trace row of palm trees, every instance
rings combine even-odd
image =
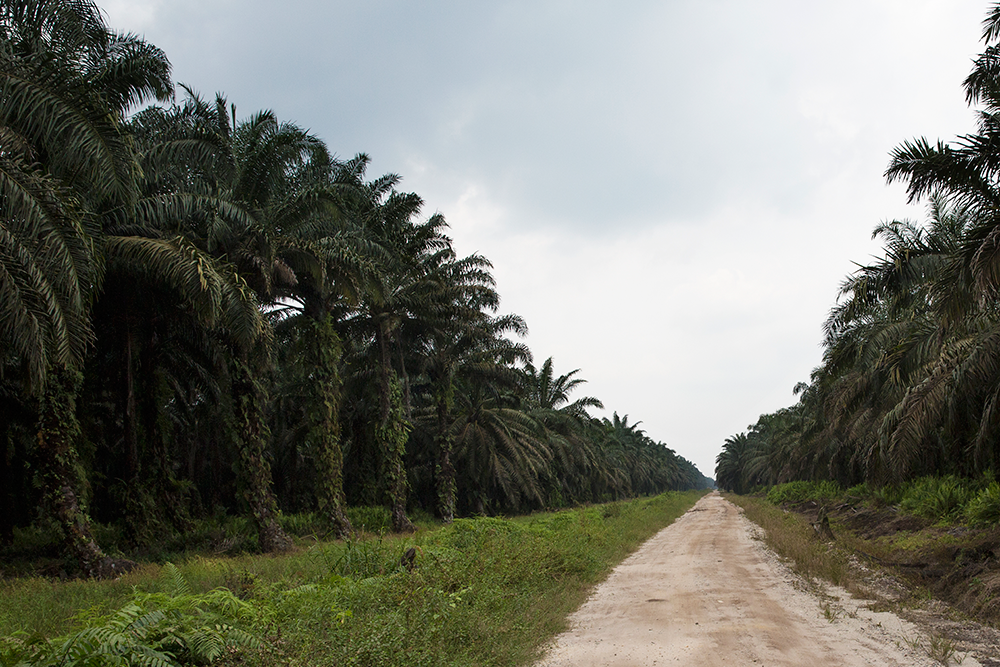
[[[1,0],[0,5],[0,459],[0,538],[10,539],[15,527],[39,520],[55,524],[84,573],[104,577],[120,566],[94,539],[92,519],[125,524],[135,543],[189,528],[192,518],[218,511],[243,511],[252,518],[261,550],[283,550],[291,545],[278,520],[281,511],[317,511],[340,537],[352,533],[346,506],[386,504],[396,531],[412,530],[407,508],[422,506],[449,521],[463,513],[506,512],[623,497],[707,484],[695,467],[621,418],[595,420],[586,411],[602,405],[595,398],[569,400],[579,371],[557,376],[550,359],[537,369],[520,338],[528,331],[521,317],[499,314],[499,296],[485,256],[457,256],[440,213],[423,219],[421,197],[400,191],[397,175],[368,178],[366,155],[340,161],[319,138],[265,110],[241,119],[223,95],[209,100],[184,87],[176,100],[166,55],[137,36],[113,32],[91,0]]]
[[[849,275],[841,287],[840,297],[825,324],[823,364],[813,371],[810,383],[797,386],[798,404],[763,417],[745,433],[727,439],[715,472],[720,486],[742,492],[756,486],[798,479],[834,479],[847,486],[866,481],[877,485],[897,483],[925,474],[975,475],[1000,469],[1000,184],[1000,2],[992,7],[984,23],[984,49],[964,83],[967,102],[977,108],[978,129],[949,143],[920,139],[904,142],[892,152],[886,179],[905,184],[910,202],[927,201],[927,222],[892,221],[879,225],[873,234],[884,243],[884,257]]]

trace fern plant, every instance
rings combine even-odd
[[[84,666],[175,667],[194,664],[210,664],[230,648],[258,647],[259,642],[253,635],[237,626],[240,621],[249,621],[253,616],[253,607],[226,589],[218,589],[202,594],[192,594],[189,585],[176,567],[168,563],[164,568],[163,576],[166,592],[156,593],[135,592],[131,602],[113,613],[105,615],[82,614],[78,619],[86,626],[74,634],[50,640],[34,637],[15,636],[0,643],[0,667],[71,667]]]

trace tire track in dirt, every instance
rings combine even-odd
[[[795,586],[800,580],[753,536],[758,529],[716,492],[704,496],[692,509],[647,542],[620,565],[571,618],[572,628],[558,637],[538,667],[617,667],[679,664],[691,667],[707,666],[842,667],[941,665],[907,641],[920,635],[916,627],[890,613],[876,613],[860,607],[829,622],[817,596]],[[972,667],[980,664],[970,657],[961,664]]]

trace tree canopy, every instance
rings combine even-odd
[[[368,176],[366,154],[340,160],[320,138],[264,109],[243,117],[222,93],[209,100],[183,86],[175,91],[166,54],[134,35],[115,32],[91,0],[0,0],[0,454],[0,542],[34,522],[62,534],[65,552],[86,575],[111,576],[127,563],[107,557],[94,537],[93,522],[118,526],[135,547],[190,530],[194,520],[222,512],[250,518],[261,550],[282,550],[291,544],[279,521],[282,512],[316,512],[336,537],[353,533],[346,507],[385,505],[396,531],[413,529],[408,515],[419,508],[448,520],[475,513],[521,512],[709,485],[693,465],[622,418],[596,419],[587,410],[604,407],[597,398],[571,396],[584,381],[577,370],[558,376],[550,357],[537,369],[525,344],[526,322],[503,311],[487,257],[458,255],[441,212],[425,216],[421,197],[402,190],[398,175]]]

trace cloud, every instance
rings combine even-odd
[[[155,25],[158,11],[163,5],[162,0],[104,0],[99,4],[106,15],[110,26],[117,30],[141,34]]]

